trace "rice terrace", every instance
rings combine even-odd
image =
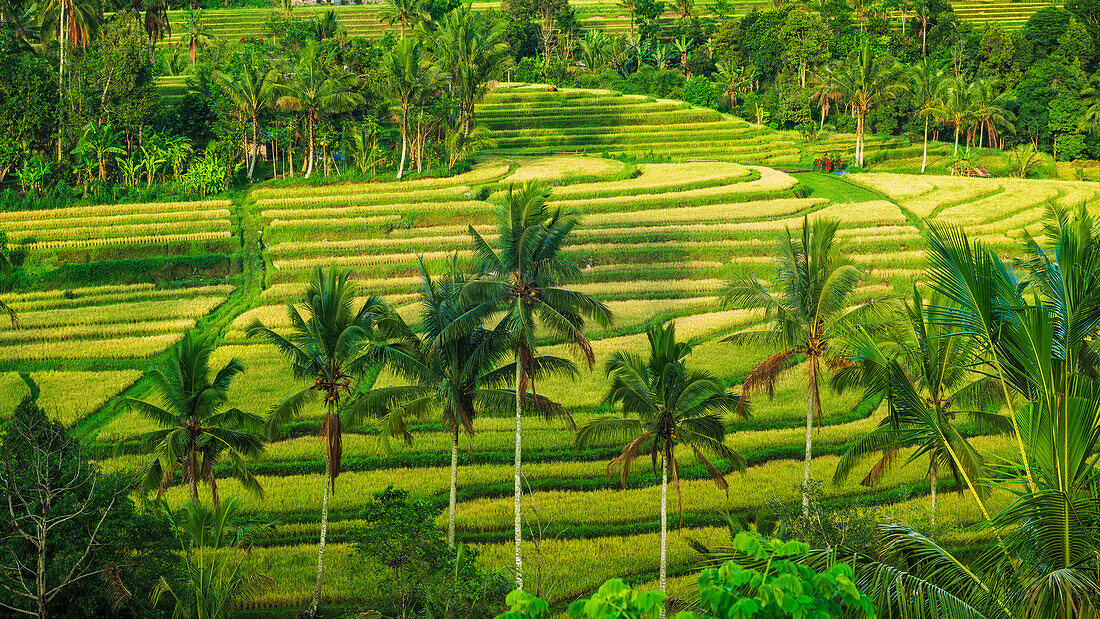
[[[0,617],[143,617],[646,618],[850,617],[1085,618],[1100,615],[1100,82],[1100,6],[1093,0],[1055,4],[964,1],[778,3],[612,0],[396,1],[325,4],[252,0],[11,2],[0,16]]]

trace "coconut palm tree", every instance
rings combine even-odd
[[[266,340],[288,359],[295,377],[310,384],[278,401],[263,426],[269,438],[276,438],[282,426],[298,416],[304,408],[320,398],[324,407],[321,428],[326,460],[316,587],[307,614],[312,617],[316,612],[321,592],[328,518],[328,502],[341,468],[342,436],[341,405],[353,397],[355,381],[374,363],[372,327],[378,315],[386,310],[381,298],[370,296],[359,306],[355,287],[349,280],[351,271],[332,268],[324,270],[318,267],[314,270],[299,308],[288,303],[287,313],[291,329],[286,337],[256,321],[247,328],[247,337]]]
[[[126,153],[121,147],[119,132],[115,131],[111,123],[101,127],[90,120],[85,127],[83,134],[77,145],[73,150],[71,154],[86,154],[94,158],[98,164],[99,177],[100,183],[105,183],[107,179],[107,164],[111,155],[120,155]]]
[[[402,141],[401,155],[396,178],[402,178],[404,171],[409,141],[410,121],[428,91],[432,89],[439,79],[439,70],[426,62],[422,43],[417,38],[401,39],[383,61],[383,66],[387,89],[391,98],[397,105],[396,113]]]
[[[421,0],[386,0],[380,12],[380,21],[392,27],[395,23],[400,25],[400,40],[405,39],[405,31],[414,27],[419,22],[428,19],[428,15]]]
[[[809,513],[813,426],[813,419],[821,415],[820,378],[825,360],[833,339],[847,324],[874,305],[869,302],[852,309],[852,297],[861,277],[861,272],[842,253],[836,239],[839,220],[822,217],[810,221],[804,216],[801,233],[797,237],[788,227],[779,239],[775,260],[776,270],[774,285],[770,286],[751,276],[739,276],[728,282],[720,297],[724,305],[746,308],[763,308],[771,325],[766,329],[735,334],[724,340],[739,343],[764,343],[781,348],[751,370],[742,384],[741,407],[748,405],[751,394],[763,390],[771,394],[778,377],[795,367],[804,367],[808,376],[804,469],[802,498],[804,515]],[[804,362],[797,362],[804,354]]]
[[[927,33],[930,25],[933,19],[932,9],[929,5],[928,0],[919,0],[914,6],[914,11],[915,17],[920,24],[922,43],[922,57],[927,57]]]
[[[1012,122],[1016,116],[1006,108],[1015,101],[1014,95],[1008,90],[996,93],[998,84],[997,80],[987,79],[979,79],[970,85],[970,97],[973,103],[973,115],[979,136],[979,147],[984,146],[984,138],[988,136],[990,143],[990,147],[999,148],[998,135],[1002,130],[1013,132],[1015,128]]]
[[[510,350],[502,325],[495,330],[485,329],[481,324],[496,309],[493,305],[479,302],[465,291],[470,280],[459,269],[456,261],[452,259],[447,273],[436,282],[420,262],[420,329],[413,329],[396,311],[386,310],[375,321],[379,336],[387,342],[377,347],[376,357],[408,384],[373,388],[350,407],[347,416],[349,422],[358,422],[368,416],[384,418],[382,437],[400,436],[411,442],[406,426],[409,416],[423,417],[439,412],[452,439],[448,530],[448,544],[454,546],[459,436],[463,432],[472,437],[474,419],[479,411],[508,412],[514,393],[493,387],[508,375],[496,370],[498,363]]]
[[[492,303],[504,311],[503,321],[514,351],[516,431],[514,479],[514,526],[516,586],[522,590],[522,494],[521,479],[522,415],[524,408],[524,394],[534,391],[533,380],[554,373],[575,374],[575,365],[564,359],[537,355],[539,332],[545,329],[552,336],[571,345],[583,355],[591,368],[594,361],[592,348],[583,331],[586,316],[604,326],[611,323],[611,312],[603,303],[582,293],[562,287],[580,276],[580,269],[561,255],[561,249],[580,220],[574,212],[548,208],[546,203],[550,190],[535,182],[527,182],[518,191],[511,185],[496,213],[498,235],[495,248],[470,225],[469,229],[482,274],[495,274],[498,279],[479,283],[470,289],[486,302]]]
[[[277,89],[280,94],[275,103],[281,109],[303,112],[308,129],[308,160],[305,177],[310,179],[315,159],[315,125],[324,114],[347,112],[366,102],[362,94],[349,90],[355,84],[355,76],[331,65],[335,49],[326,54],[321,51],[316,41],[311,41],[303,48],[300,58],[290,68]]]
[[[986,467],[982,456],[952,424],[959,414],[966,414],[972,421],[1001,432],[1012,430],[1007,417],[981,410],[982,405],[995,399],[995,385],[970,370],[976,356],[974,342],[964,334],[945,329],[928,320],[926,303],[915,285],[911,303],[905,306],[905,318],[884,344],[878,343],[862,328],[841,339],[842,358],[850,364],[838,370],[833,378],[833,385],[839,392],[855,387],[864,388],[869,396],[884,396],[889,413],[877,429],[855,442],[843,455],[834,474],[834,484],[842,483],[859,463],[878,452],[883,454],[861,483],[873,486],[883,474],[897,463],[897,450],[902,447],[916,447],[906,464],[928,455],[931,498],[931,526],[935,528],[938,479],[941,468],[949,471],[955,479],[960,493],[969,490],[987,519],[991,517],[985,503],[988,488],[985,483]]]
[[[619,437],[628,442],[622,453],[608,464],[608,473],[619,467],[624,488],[633,462],[648,454],[654,463],[655,475],[657,459],[661,461],[661,523],[659,588],[666,592],[667,556],[667,492],[670,472],[680,503],[680,522],[683,518],[682,497],[679,484],[679,467],[675,451],[678,444],[688,447],[707,468],[718,487],[728,492],[728,485],[723,474],[704,454],[725,460],[734,470],[745,470],[745,460],[724,443],[726,427],[723,415],[739,410],[737,397],[727,392],[721,381],[709,373],[687,369],[686,360],[692,349],[692,343],[676,341],[674,324],[650,326],[647,331],[650,349],[648,360],[627,351],[614,352],[605,366],[612,383],[604,402],[621,407],[624,413],[634,418],[604,417],[593,420],[578,430],[575,444],[583,448],[611,437]]]
[[[841,93],[841,97],[851,108],[857,120],[856,135],[856,160],[861,167],[864,162],[864,136],[866,129],[866,118],[874,108],[896,97],[903,86],[896,80],[900,65],[892,56],[875,54],[869,42],[865,42],[845,59],[836,75],[837,90]]]
[[[954,128],[954,156],[958,156],[959,134],[968,127],[973,119],[973,103],[970,89],[952,78],[948,85],[940,114],[941,119]]]
[[[911,94],[919,116],[924,119],[924,135],[921,174],[925,172],[927,167],[928,136],[930,119],[943,114],[943,99],[949,86],[949,82],[943,70],[943,64],[930,61],[925,58],[910,67],[908,89]]]
[[[473,12],[470,4],[465,4],[444,16],[435,32],[429,35],[429,49],[442,73],[440,77],[449,83],[451,91],[458,99],[460,119],[465,137],[469,136],[474,120],[475,106],[485,95],[488,81],[499,77],[510,57],[510,49],[506,39],[506,30],[503,22],[497,19],[490,19]]]
[[[182,37],[187,43],[189,58],[193,70],[196,65],[197,50],[199,46],[208,44],[211,40],[210,29],[205,25],[202,9],[189,8],[184,14],[184,19]]]
[[[822,66],[815,77],[815,82],[811,96],[811,101],[816,101],[820,108],[821,112],[819,126],[819,130],[823,130],[825,119],[833,102],[840,98],[842,93],[838,89],[838,82],[837,75],[838,67],[835,63]]]
[[[232,359],[212,376],[209,361],[217,346],[213,337],[189,330],[162,366],[147,372],[146,376],[153,388],[154,399],[148,400],[126,397],[117,401],[117,407],[135,412],[160,427],[141,436],[144,450],[155,457],[144,466],[142,488],[147,492],[156,489],[158,498],[174,481],[178,472],[188,487],[191,502],[198,502],[198,484],[201,479],[209,485],[215,510],[220,503],[214,468],[225,459],[232,464],[233,476],[248,490],[259,496],[264,496],[260,484],[248,469],[247,461],[264,453],[263,442],[259,432],[264,422],[262,417],[233,408],[224,411],[232,381],[245,369],[239,361]]]
[[[270,67],[253,53],[242,65],[239,76],[232,77],[218,70],[212,72],[213,81],[220,87],[242,116],[252,122],[251,154],[246,178],[252,181],[258,152],[258,138],[259,116],[276,90],[279,82],[279,70]]]
[[[250,573],[243,569],[243,561],[232,564],[231,554],[217,552],[193,553],[195,547],[217,551],[223,549],[249,547],[256,536],[270,525],[240,516],[239,503],[232,496],[212,511],[196,502],[187,503],[177,514],[167,512],[168,522],[178,542],[185,563],[182,577],[173,583],[163,575],[151,592],[152,607],[158,606],[163,595],[169,595],[174,607],[173,616],[190,619],[216,618],[229,615],[238,604],[250,602],[275,586],[275,581],[265,574]]]

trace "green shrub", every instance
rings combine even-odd
[[[687,80],[683,88],[682,95],[683,100],[694,105],[704,107],[713,107],[715,103],[716,97],[713,86],[709,80],[705,77],[700,75],[696,75]]]

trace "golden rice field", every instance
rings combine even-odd
[[[734,274],[769,275],[775,236],[818,216],[842,219],[841,242],[865,274],[856,294],[860,300],[907,294],[921,276],[926,222],[953,222],[1011,255],[1023,231],[1036,232],[1048,204],[1098,204],[1100,184],[865,173],[842,177],[783,169],[785,135],[765,135],[750,125],[700,117],[672,102],[637,100],[609,105],[604,95],[578,91],[555,93],[503,90],[485,103],[486,122],[496,123],[501,146],[466,173],[449,178],[259,187],[237,201],[76,207],[54,215],[56,225],[27,214],[0,213],[0,227],[43,261],[95,263],[112,241],[148,257],[144,240],[170,248],[176,235],[227,234],[227,260],[243,266],[211,281],[199,275],[185,287],[158,281],[91,282],[84,286],[57,286],[0,295],[19,314],[20,330],[0,320],[0,418],[29,390],[20,372],[40,385],[44,407],[101,447],[130,443],[153,427],[138,415],[103,409],[119,392],[146,393],[138,377],[189,328],[197,325],[223,336],[211,365],[218,368],[233,357],[245,365],[227,404],[260,414],[300,386],[276,350],[244,337],[253,319],[286,331],[285,303],[297,301],[313,267],[350,266],[362,292],[380,295],[415,320],[418,260],[437,273],[451,256],[470,257],[469,224],[490,240],[494,236],[493,210],[513,182],[548,180],[551,205],[578,211],[584,219],[565,251],[583,273],[575,288],[605,301],[617,317],[614,326],[588,325],[597,370],[539,382],[537,390],[567,407],[578,424],[602,414],[607,379],[600,370],[612,352],[646,353],[645,326],[675,319],[679,336],[698,340],[689,362],[735,388],[770,350],[722,342],[723,337],[761,322],[762,313],[721,307],[720,288]],[[641,584],[654,580],[657,567],[658,490],[648,461],[637,465],[624,490],[604,473],[618,446],[612,439],[577,451],[569,424],[532,419],[524,422],[525,476],[535,490],[525,501],[529,523],[539,514],[555,533],[540,549],[547,596],[555,605],[570,601],[615,576]],[[757,397],[750,420],[730,420],[727,443],[750,461],[746,473],[729,475],[730,496],[715,487],[689,453],[682,453],[685,527],[669,535],[673,592],[690,585],[697,558],[688,540],[719,544],[728,539],[721,513],[752,514],[770,502],[792,503],[797,497],[804,441],[805,377],[796,371],[779,382],[773,398]],[[383,578],[381,568],[356,558],[345,537],[371,493],[392,484],[442,508],[447,498],[450,440],[436,419],[415,423],[413,444],[392,443],[387,457],[372,426],[346,428],[343,466],[332,503],[323,604],[354,605]],[[221,496],[239,496],[246,512],[277,517],[283,524],[249,553],[248,561],[279,583],[254,603],[258,609],[306,604],[312,592],[323,458],[316,432],[322,411],[308,409],[290,436],[270,444],[255,468],[267,492],[263,501],[243,492],[235,481],[220,481]],[[511,562],[513,419],[481,416],[460,450],[458,536],[480,547],[485,564],[504,570]],[[824,484],[825,497],[926,528],[928,521],[925,470],[914,465],[891,472],[878,487]],[[822,425],[815,432],[814,476],[827,483],[845,446],[877,423],[883,413],[857,395],[824,392]],[[977,534],[965,529],[981,518],[967,497],[942,493],[937,534],[963,544]],[[604,158],[591,152],[642,153],[656,140],[671,150],[708,131],[730,149],[707,151],[700,157]],[[132,450],[102,461],[107,470],[136,470],[143,458]],[[647,135],[630,121],[648,114],[669,121]],[[590,107],[580,127],[567,127],[554,116]],[[974,444],[991,456],[1004,449],[999,439],[978,436]],[[556,102],[531,120],[512,122],[515,110],[534,110],[547,101]],[[545,353],[572,355],[568,347],[547,341]],[[401,379],[384,370],[374,384],[394,385]],[[55,243],[87,243],[72,256]],[[173,504],[185,498],[178,487],[167,494]],[[586,136],[609,137],[589,149]],[[253,235],[263,229],[262,251]],[[619,125],[598,124],[614,115]]]

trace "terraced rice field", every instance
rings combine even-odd
[[[1006,2],[1002,0],[963,0],[950,3],[961,19],[979,24],[999,23],[1009,29],[1020,27],[1032,13],[1053,3],[1039,2]],[[236,9],[211,9],[203,11],[204,21],[212,37],[228,40],[244,38],[261,38],[266,36],[265,21],[276,12],[272,9]],[[295,7],[291,14],[296,18],[315,19],[325,10],[335,9],[341,27],[352,36],[381,37],[388,27],[380,21],[380,4],[368,4],[330,6],[326,5]],[[576,12],[576,18],[582,30],[596,29],[615,34],[625,34],[630,31],[629,12],[624,11],[615,0],[571,0],[569,4]],[[754,9],[765,10],[771,7],[771,3],[760,0],[739,0],[731,3],[734,16],[740,17]],[[474,10],[500,10],[500,2],[493,0],[480,0],[473,3]],[[667,11],[660,19],[663,25],[671,25],[677,17],[672,5],[666,3]],[[169,11],[169,20],[174,25],[184,22],[183,11]],[[702,17],[710,14],[705,3],[695,6],[696,13]],[[898,27],[899,20],[896,14],[891,21]]]
[[[41,389],[43,406],[69,426],[81,422],[139,379],[150,360],[175,344],[184,333],[224,304],[237,286],[227,275],[233,269],[230,255],[240,247],[233,235],[231,203],[227,200],[210,201],[88,205],[51,210],[0,213],[0,227],[25,270],[43,283],[39,290],[2,294],[0,298],[17,314],[18,328],[13,328],[5,314],[0,325],[0,417],[6,416],[30,389],[16,371],[27,376]]]
[[[644,327],[655,320],[676,319],[680,335],[701,340],[693,359],[734,386],[759,359],[762,352],[719,342],[722,336],[760,321],[759,312],[720,308],[715,294],[734,272],[767,273],[773,237],[785,227],[801,227],[803,216],[833,215],[845,220],[845,240],[868,271],[858,297],[879,297],[903,288],[919,262],[919,234],[896,204],[853,187],[853,196],[870,198],[849,203],[796,194],[799,178],[770,167],[729,162],[633,164],[573,155],[539,154],[488,158],[466,174],[451,178],[254,191],[255,206],[265,230],[266,285],[257,307],[243,312],[229,325],[213,365],[238,357],[246,367],[230,404],[262,412],[293,388],[293,379],[275,350],[245,338],[242,330],[256,317],[277,329],[286,328],[283,303],[296,300],[311,269],[335,263],[354,267],[361,289],[384,296],[412,320],[418,256],[437,271],[449,255],[469,256],[468,223],[491,239],[493,206],[511,181],[547,175],[553,184],[551,204],[579,210],[585,218],[567,252],[585,272],[578,289],[607,301],[619,318],[612,328],[589,327],[599,368],[614,350],[645,350]],[[571,599],[615,574],[646,581],[656,568],[655,554],[643,551],[658,525],[652,471],[641,465],[624,492],[602,474],[617,445],[608,442],[578,453],[572,446],[572,431],[563,425],[532,420],[525,428],[526,476],[536,491],[527,505],[552,516],[551,528],[560,539],[546,548],[547,566],[565,556],[571,575],[583,564],[586,577],[563,580],[552,597],[557,602]],[[728,443],[750,458],[750,472],[731,477],[730,503],[692,464],[685,465],[686,530],[674,536],[672,555],[676,571],[687,570],[694,561],[687,538],[721,540],[719,511],[754,511],[768,495],[785,502],[798,490],[803,388],[800,375],[793,375],[780,384],[774,400],[760,399],[751,420],[735,423]],[[342,538],[371,492],[392,484],[441,505],[446,495],[449,437],[430,420],[416,427],[416,441],[385,459],[370,428],[355,428],[344,440],[345,469],[333,498],[330,539],[335,544],[326,603],[352,603],[379,574],[377,569],[352,558]],[[256,466],[268,493],[264,502],[241,493],[231,480],[220,485],[222,494],[241,494],[246,511],[276,515],[285,525],[254,554],[280,582],[279,592],[256,602],[261,607],[302,604],[312,589],[300,572],[314,559],[321,452],[309,429],[270,445],[265,460]],[[506,566],[509,555],[510,458],[514,437],[510,419],[481,418],[460,469],[459,536],[480,546],[489,565]],[[844,444],[876,424],[878,413],[856,395],[826,395],[825,422],[818,436],[818,472],[825,480]],[[582,373],[577,380],[550,379],[539,387],[569,408],[579,424],[600,413],[606,378],[598,371]],[[100,427],[98,441],[128,440],[149,428],[137,416],[122,415]],[[905,492],[919,485],[918,470],[901,471],[876,492]],[[827,492],[837,497],[868,494],[854,482]],[[108,462],[107,467],[133,467],[139,457],[125,456]],[[318,423],[320,410],[305,415],[305,427]],[[384,372],[375,384],[389,384],[398,379]],[[550,344],[545,351],[569,355],[568,349]],[[174,489],[170,501],[183,500]]]
[[[512,183],[540,177],[552,185],[550,204],[579,211],[584,220],[565,250],[584,273],[575,288],[604,300],[618,317],[613,327],[588,326],[598,370],[539,382],[539,390],[567,407],[578,424],[605,413],[603,364],[614,351],[646,352],[645,326],[674,319],[681,337],[699,341],[689,361],[735,388],[770,350],[721,342],[726,335],[759,324],[761,313],[720,307],[718,290],[734,274],[770,275],[773,240],[784,228],[799,229],[805,217],[838,217],[845,249],[865,273],[856,296],[862,300],[907,293],[923,268],[923,220],[955,222],[1010,254],[1021,229],[1034,231],[1047,203],[1097,203],[1100,184],[865,173],[848,177],[777,170],[785,137],[717,116],[707,121],[674,103],[590,93],[497,92],[482,111],[490,122],[505,122],[505,106],[550,103],[538,120],[563,141],[597,139],[607,143],[563,148],[516,134],[467,173],[447,178],[257,188],[239,202],[77,207],[53,218],[71,223],[54,226],[28,214],[0,214],[0,222],[39,264],[104,259],[98,252],[182,252],[176,234],[229,233],[209,240],[246,267],[246,272],[180,287],[146,282],[110,283],[5,295],[24,327],[16,332],[0,321],[0,402],[10,403],[28,391],[19,371],[37,380],[48,408],[104,450],[132,442],[151,426],[136,415],[102,411],[103,403],[132,384],[146,367],[186,329],[198,323],[224,339],[210,366],[238,358],[246,368],[232,389],[229,405],[261,414],[299,386],[275,349],[245,337],[244,329],[256,318],[277,330],[286,329],[285,303],[297,301],[312,268],[334,264],[353,267],[361,291],[381,295],[415,321],[418,258],[437,273],[451,255],[470,256],[469,224],[491,240],[494,208]],[[657,570],[658,490],[649,463],[638,463],[624,490],[603,471],[621,447],[610,440],[578,451],[566,424],[529,419],[524,424],[527,523],[548,532],[539,554],[527,554],[528,567],[539,563],[555,608],[615,576],[648,584]],[[730,420],[728,443],[750,462],[746,473],[730,475],[730,498],[715,488],[692,454],[682,453],[685,526],[670,537],[674,592],[698,560],[688,540],[714,544],[728,540],[721,513],[754,513],[770,502],[796,501],[804,446],[804,376],[796,371],[779,382],[773,399],[757,398],[750,420]],[[345,537],[371,493],[392,484],[443,509],[446,503],[451,441],[436,419],[413,424],[414,442],[383,457],[374,427],[349,427],[343,443],[344,467],[332,498],[323,604],[348,606],[368,601],[384,572],[355,556]],[[254,602],[261,609],[308,603],[313,586],[323,455],[317,436],[320,408],[308,412],[253,468],[267,490],[261,502],[221,474],[221,496],[238,495],[246,512],[276,517],[282,524],[249,553],[250,565],[274,578],[279,586]],[[511,563],[511,463],[515,428],[511,418],[479,417],[475,434],[460,451],[458,537],[481,548],[485,564],[504,569]],[[824,417],[815,437],[814,476],[827,483],[845,446],[879,422],[877,403],[824,391]],[[920,526],[927,525],[927,485],[918,466],[893,471],[873,490],[852,482],[823,488],[826,498],[857,502]],[[731,146],[696,141],[705,154],[673,156],[670,162],[636,163],[584,155],[603,150],[632,153],[677,149],[685,127],[707,124]],[[941,497],[939,538],[965,544],[977,535],[964,528],[980,519],[966,497]],[[628,127],[603,120],[666,115],[670,122],[652,127],[655,137],[634,143]],[[557,107],[574,109],[582,128],[547,125]],[[143,457],[129,453],[102,461],[107,470],[136,469]],[[976,437],[978,448],[994,455],[1006,447],[1000,439]],[[572,352],[550,340],[544,352],[571,356]],[[398,377],[383,371],[375,385],[395,384]],[[586,110],[610,102],[604,119]],[[173,504],[185,499],[178,487],[167,494]]]
[[[774,165],[795,164],[818,153],[853,150],[854,141],[851,135],[824,134],[814,141],[806,144],[795,132],[779,132],[709,109],[693,107],[683,102],[601,91],[574,89],[547,92],[545,87],[536,85],[503,88],[487,96],[478,109],[478,120],[490,128],[497,143],[497,152],[510,155],[535,155],[577,153],[599,153],[665,157],[677,162],[704,161],[754,162]],[[909,145],[905,138],[868,137],[868,151]]]

